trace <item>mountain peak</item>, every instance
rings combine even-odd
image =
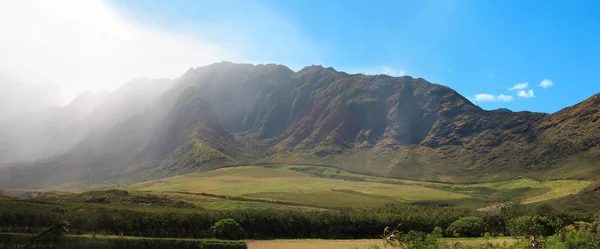
[[[325,67],[321,65],[317,65],[313,64],[314,65],[304,67],[299,71],[297,73],[313,72],[320,71],[325,71],[334,73],[338,73],[339,72],[332,67]]]

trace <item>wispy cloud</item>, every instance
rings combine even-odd
[[[527,91],[523,90],[518,91],[517,96],[521,97],[522,98],[531,98],[535,97],[534,95],[534,91],[531,89]]]
[[[477,94],[473,96],[475,97],[469,98],[471,101],[478,102],[494,102],[499,101],[504,102],[508,102],[513,100],[513,97],[509,95],[501,94],[496,96],[492,94],[483,93],[481,94]]]
[[[448,72],[452,74],[455,72],[450,68],[448,68]]]
[[[397,68],[399,67],[394,67],[387,65],[384,65],[380,66],[376,66],[360,68],[346,69],[339,69],[351,74],[357,73],[369,75],[376,75],[383,74],[395,77],[407,76],[407,72],[403,69]]]
[[[406,71],[402,70],[397,70],[389,66],[386,65],[381,67],[380,72],[382,74],[384,74],[392,76],[404,76],[406,75]]]
[[[513,97],[509,95],[501,94],[496,97],[496,99],[499,101],[506,101],[504,102],[512,101],[513,99]]]
[[[492,78],[496,78],[495,73],[494,75],[491,71],[490,73],[489,71],[488,76]]]
[[[554,85],[553,81],[549,79],[543,79],[538,86],[543,88],[545,88],[543,89],[548,88]]]
[[[521,90],[527,88],[529,84],[528,82],[524,82],[522,83],[518,83],[513,86],[514,87],[509,88],[510,91],[517,90]]]

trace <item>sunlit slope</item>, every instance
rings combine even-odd
[[[566,180],[541,182],[525,179],[491,183],[469,184],[453,184],[394,179],[362,175],[328,167],[283,165],[269,167],[247,166],[224,168],[207,172],[200,172],[134,184],[125,188],[132,190],[143,190],[157,192],[180,192],[203,193],[259,199],[282,201],[304,205],[327,207],[369,206],[390,203],[412,203],[416,202],[451,203],[455,205],[469,204],[475,206],[484,206],[504,198],[519,198],[528,203],[536,202],[561,197],[578,192],[591,183],[584,181]]]

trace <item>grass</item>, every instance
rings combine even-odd
[[[192,194],[178,193],[164,192],[156,194],[167,198],[181,200],[194,204],[196,207],[201,208],[217,210],[231,210],[249,208],[279,208],[302,209],[318,210],[318,208],[313,208],[305,206],[284,205],[275,203],[261,202],[242,200],[234,200],[222,198],[211,197],[199,195]]]
[[[55,195],[51,192],[45,193],[35,198],[35,200],[46,201],[54,201],[66,205],[78,207],[88,206],[103,207],[111,206],[109,208],[128,210],[150,212],[197,212],[205,209],[220,210],[230,210],[250,208],[282,208],[312,210],[318,210],[318,208],[314,208],[303,206],[286,205],[279,203],[274,203],[243,200],[236,200],[192,194],[165,192],[139,191],[129,191],[125,195],[114,190],[95,190],[81,193],[70,193],[62,192],[63,194],[59,196]],[[103,198],[108,196],[111,201],[104,203],[92,203],[87,200]],[[177,203],[193,204],[193,208],[188,205],[182,206]]]
[[[194,212],[200,209],[228,210],[250,208],[296,208],[307,209],[376,206],[391,203],[408,203],[424,205],[446,205],[473,208],[488,208],[501,200],[519,198],[526,204],[550,200],[576,194],[592,183],[588,181],[576,180],[563,180],[541,181],[525,179],[470,184],[437,182],[390,178],[354,173],[333,167],[298,165],[265,165],[263,166],[241,166],[225,168],[204,172],[199,172],[129,185],[119,188],[130,191],[128,196],[120,196],[115,193],[89,191],[81,193],[73,192],[43,192],[35,199],[52,201],[57,200],[69,203],[80,203],[92,198],[109,197],[114,208],[135,210],[139,211]],[[152,203],[139,203],[138,199],[148,199],[148,197],[159,197],[165,199]],[[174,206],[176,201],[193,204],[194,208],[183,208]],[[27,191],[18,189],[10,190],[6,193],[13,194]],[[106,205],[102,203],[92,203],[92,205]]]
[[[519,179],[506,181],[470,184],[462,184],[396,179],[353,173],[335,168],[319,166],[285,165],[274,165],[272,166],[243,166],[224,168],[206,172],[198,172],[152,181],[143,182],[125,186],[126,190],[145,191],[160,193],[176,192],[205,193],[243,198],[279,201],[301,205],[329,208],[342,207],[359,207],[374,206],[389,203],[437,202],[450,203],[472,207],[483,207],[502,199],[520,197],[524,203],[533,203],[566,196],[577,193],[589,185],[590,181],[566,180],[540,181],[528,179]],[[232,200],[204,197],[176,196],[183,198],[196,198],[190,201],[197,206],[214,209],[224,209],[254,207],[269,207],[277,204],[252,202],[241,200]]]
[[[251,249],[349,249],[353,248],[366,249],[373,245],[377,245],[384,249],[384,242],[380,239],[365,239],[363,240],[253,240],[247,241],[248,248]],[[450,245],[456,244],[457,242],[463,245],[476,245],[490,242],[496,245],[503,245],[504,243],[511,244],[515,242],[515,239],[508,237],[501,237],[488,240],[484,238],[442,238],[441,241],[443,244]]]
[[[478,245],[486,243],[490,243],[494,245],[503,245],[505,244],[510,245],[516,242],[517,240],[511,237],[497,237],[495,238],[490,239],[482,238],[442,238],[441,241],[446,245],[454,245],[459,243],[463,245]]]
[[[322,207],[361,206],[368,206],[379,205],[392,202],[405,202],[425,200],[451,200],[469,198],[468,194],[458,193],[415,184],[385,183],[381,181],[355,181],[313,176],[309,173],[299,172],[284,168],[269,168],[253,166],[240,166],[242,167],[225,168],[207,172],[199,172],[155,181],[138,183],[125,187],[131,190],[141,190],[158,192],[173,191],[199,192],[224,195],[250,197],[271,200],[277,200]],[[346,172],[342,174],[350,174]]]

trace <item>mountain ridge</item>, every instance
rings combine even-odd
[[[485,111],[451,88],[408,76],[396,77],[380,75],[349,74],[320,66],[309,66],[295,72],[285,66],[273,64],[257,65],[220,62],[203,67],[191,68],[170,83],[170,87],[148,102],[147,107],[133,112],[118,125],[104,129],[102,137],[115,137],[102,142],[89,137],[66,154],[55,159],[39,161],[38,168],[48,167],[64,171],[75,169],[83,173],[62,178],[55,183],[89,177],[86,171],[93,172],[94,179],[119,179],[136,180],[216,168],[221,165],[260,162],[285,163],[313,163],[326,164],[354,171],[391,177],[451,181],[495,180],[519,177],[550,178],[589,178],[591,173],[597,173],[600,154],[600,115],[600,93],[575,106],[566,108],[553,114],[499,110]],[[138,131],[125,133],[123,126]],[[116,109],[127,108],[126,104],[115,105]],[[14,180],[4,179],[0,182],[18,182],[18,177]],[[111,150],[107,148],[129,148],[120,150]],[[563,174],[572,169],[574,173]]]

